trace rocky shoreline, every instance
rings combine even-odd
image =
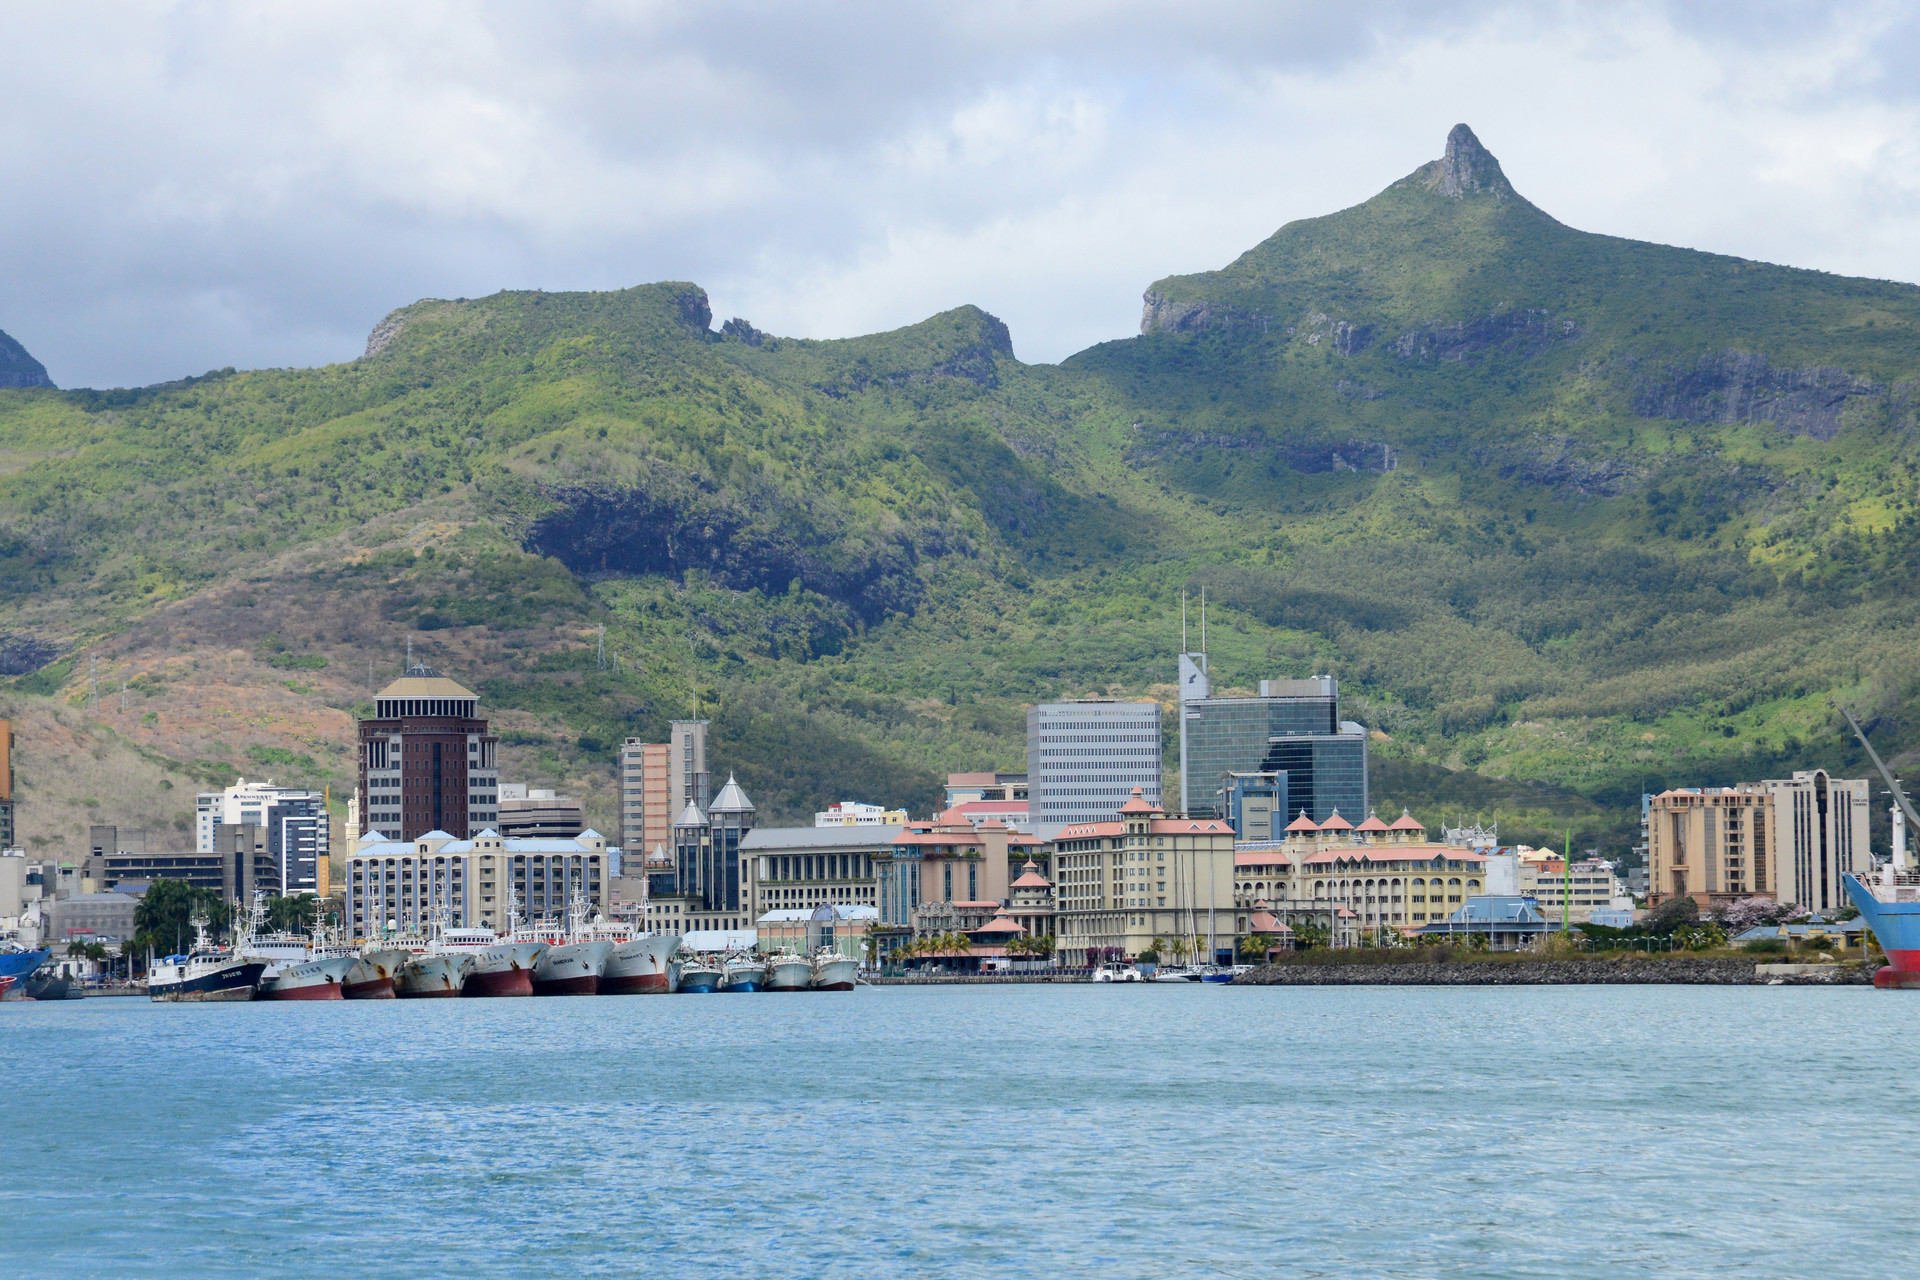
[[[1630,952],[1616,957],[1567,959],[1499,958],[1407,961],[1403,963],[1320,963],[1295,961],[1258,967],[1236,978],[1234,985],[1573,985],[1600,984],[1783,985],[1871,985],[1875,966],[1855,962],[1819,965],[1816,972],[1767,973],[1751,959],[1680,956],[1652,956]],[[1798,969],[1814,966],[1777,966]]]

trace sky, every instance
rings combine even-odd
[[[1287,222],[1355,204],[1437,155],[1452,124],[1469,122],[1521,193],[1570,226],[1853,275],[1920,280],[1920,6],[1874,3],[1577,4],[1224,2],[1202,5],[974,0],[967,5],[652,3],[75,3],[10,9],[0,60],[0,326],[39,358],[60,386],[138,386],[224,367],[311,366],[355,358],[383,314],[422,297],[478,297],[502,288],[607,289],[665,279],[704,285],[715,312],[785,336],[834,337],[886,330],[970,302],[1007,321],[1020,359],[1045,362],[1138,330],[1141,292],[1158,277],[1219,267]]]

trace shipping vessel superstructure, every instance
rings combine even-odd
[[[444,905],[436,909],[428,936],[416,941],[410,940],[404,944],[410,954],[394,979],[394,996],[401,999],[434,998],[456,998],[461,995],[466,977],[474,964],[474,957],[466,951],[449,950],[445,938],[451,911]]]

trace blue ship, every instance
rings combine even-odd
[[[1843,877],[1843,885],[1890,962],[1876,973],[1873,985],[1885,989],[1920,989],[1920,892],[1912,883],[1881,886],[1894,900],[1884,902],[1867,883],[1850,874]]]
[[[51,951],[45,948],[37,950],[0,952],[0,978],[23,978],[31,974],[50,957]]]

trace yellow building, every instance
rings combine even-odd
[[[1409,933],[1457,912],[1467,897],[1486,894],[1486,855],[1467,848],[1427,842],[1424,827],[1406,813],[1390,826],[1372,814],[1356,828],[1336,813],[1318,825],[1302,814],[1287,827],[1284,841],[1242,843],[1236,853],[1236,928],[1261,903],[1275,918],[1298,930],[1302,925],[1327,929],[1335,945],[1347,945],[1391,929]]]
[[[1116,948],[1131,956],[1144,952],[1156,938],[1180,941],[1197,960],[1231,960],[1241,929],[1235,928],[1233,828],[1223,820],[1170,817],[1136,789],[1114,821],[1069,824],[1056,835],[1054,876],[1056,953],[1064,965],[1087,964],[1089,951]]]

